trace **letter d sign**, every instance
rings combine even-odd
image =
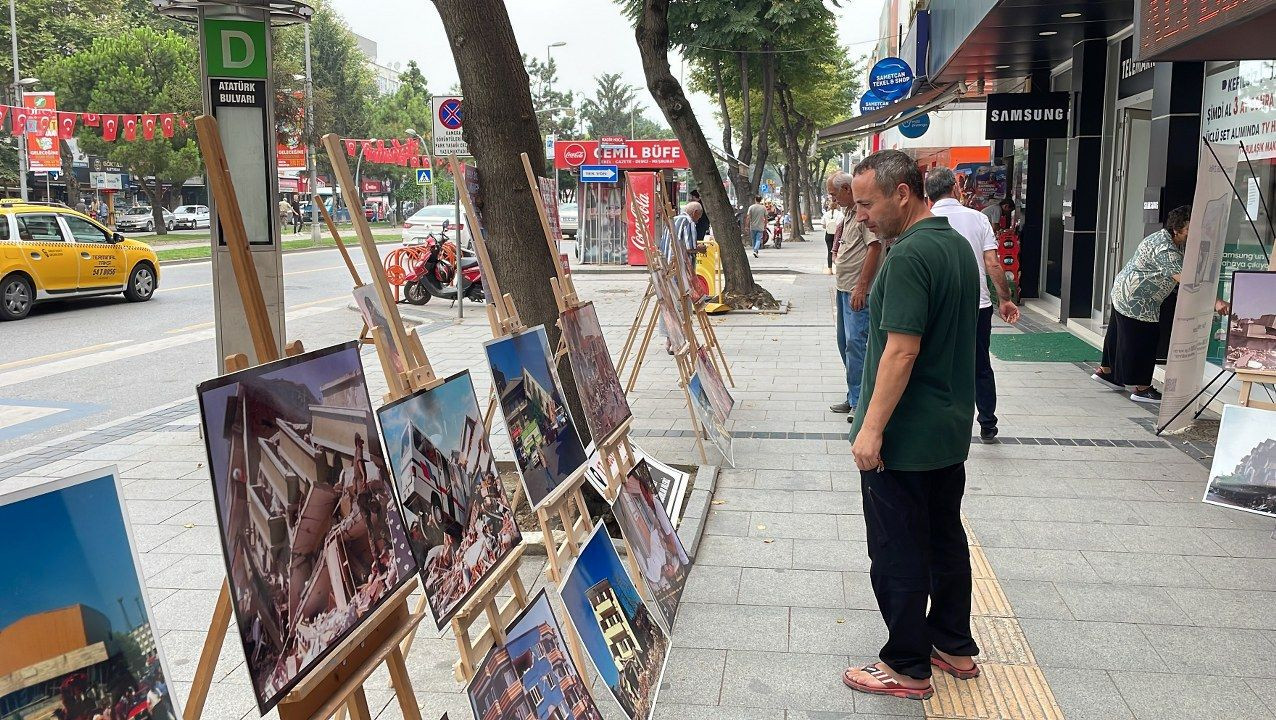
[[[267,77],[267,28],[264,22],[216,19],[208,18],[202,24],[204,53],[208,77],[219,77],[263,79]]]

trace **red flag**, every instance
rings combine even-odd
[[[55,135],[56,132],[50,133],[51,126],[55,126],[56,121],[56,117],[53,111],[39,110],[35,110],[36,128],[35,132],[40,136]]]
[[[57,112],[59,138],[64,139],[70,139],[74,137],[75,126],[77,121],[77,114],[73,112]]]
[[[5,118],[9,110],[11,109],[10,106],[4,105],[0,105],[0,128],[3,128]]]
[[[15,106],[12,108],[11,121],[12,133],[16,135],[27,132],[27,125],[30,114],[30,109],[22,106]]]
[[[81,113],[81,121],[85,127],[99,127],[100,123],[100,115],[97,113]]]
[[[143,114],[141,124],[143,136],[146,140],[154,140],[155,132],[157,125],[157,116],[150,114]]]
[[[183,129],[187,129],[189,126],[188,122],[185,116],[181,116],[179,119],[180,125]]]
[[[161,134],[166,138],[172,138],[175,130],[174,114],[170,113],[164,113],[159,116],[160,120]]]
[[[391,147],[397,151],[401,146],[400,141],[396,138],[391,140]]]
[[[353,157],[356,155],[357,147],[355,140],[345,140],[345,148],[348,156]]]
[[[126,141],[135,141],[136,137],[138,122],[137,115],[127,114],[121,116],[121,123],[123,127],[123,136]]]
[[[113,142],[116,140],[119,128],[119,116],[113,114],[101,115],[102,137],[104,141]]]
[[[410,168],[418,168],[420,164],[420,158],[415,156],[410,158],[409,163]]]

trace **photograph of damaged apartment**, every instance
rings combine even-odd
[[[377,432],[357,344],[350,342],[230,374],[201,384],[198,391],[218,519],[236,619],[259,708],[263,714],[416,571]]]
[[[377,412],[403,510],[409,542],[419,565],[426,596],[438,628],[442,628],[489,570],[521,543],[521,535],[498,475],[470,373],[465,370],[434,387],[381,407]]]

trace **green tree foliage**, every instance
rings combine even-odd
[[[99,37],[92,45],[71,55],[46,60],[38,67],[42,81],[58,94],[59,105],[81,111],[104,113],[153,113],[172,112],[193,114],[200,109],[200,93],[197,80],[198,52],[190,38],[169,31],[161,32],[146,25],[109,36]],[[114,142],[105,142],[98,128],[81,129],[76,136],[84,150],[126,167],[147,195],[155,212],[157,231],[162,232],[164,227],[160,208],[167,204],[169,193],[199,171],[201,164],[193,127],[183,128],[178,122],[173,138],[164,138],[158,129],[153,140],[142,139],[140,127],[136,141],[128,142],[121,136]]]
[[[425,138],[429,139],[432,126],[431,97],[426,80],[415,60],[409,62],[399,77],[400,86],[395,93],[381,97],[373,102],[371,114],[371,136],[384,139],[396,138],[408,140],[407,130],[412,129]],[[420,187],[415,183],[415,168],[390,165],[368,165],[365,160],[362,174],[367,177],[381,177],[391,184],[391,196],[395,205],[396,221],[402,219],[402,206],[405,201],[416,201],[419,205],[422,196]],[[422,145],[421,154],[427,154],[426,146]]]
[[[522,59],[529,76],[533,105],[542,135],[552,135],[559,139],[576,137],[580,117],[578,105],[579,99],[572,90],[562,91],[558,89],[557,64],[552,58],[546,63],[524,53]],[[559,185],[560,197],[573,197],[577,188],[577,177],[571,173],[559,173]],[[546,172],[553,172],[553,157],[547,157]]]
[[[582,101],[581,114],[585,124],[587,135],[592,138],[617,135],[637,139],[668,138],[671,134],[669,129],[645,117],[643,105],[638,100],[638,88],[623,81],[622,76],[616,73],[605,73],[595,78],[597,85],[594,97]]]

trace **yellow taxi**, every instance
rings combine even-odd
[[[0,199],[0,320],[16,320],[25,317],[35,303],[51,300],[122,293],[129,301],[140,302],[151,299],[159,282],[159,261],[150,246],[114,233],[87,216],[60,204],[26,202],[15,199]]]

